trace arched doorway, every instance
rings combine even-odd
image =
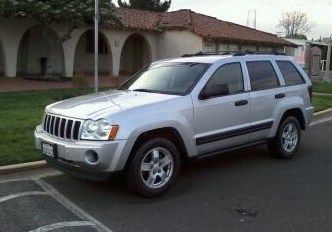
[[[74,75],[77,74],[93,75],[94,71],[94,31],[91,29],[82,34],[77,44],[75,54],[74,71]],[[110,76],[112,69],[111,49],[104,34],[101,32],[99,32],[99,74],[103,76]]]
[[[44,32],[41,26],[34,26],[27,30],[21,40],[18,53],[18,60],[17,71],[18,75],[63,75],[63,51],[61,43],[58,42],[58,38],[56,33],[50,30]]]
[[[2,45],[2,43],[0,40],[0,78],[5,76],[5,66],[4,53]]]
[[[120,71],[120,75],[129,75],[134,73],[138,71],[150,63],[151,63],[151,53],[149,45],[145,38],[138,34],[134,34],[130,36],[129,36],[124,44],[121,54]]]

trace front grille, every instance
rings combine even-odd
[[[46,114],[44,120],[44,122],[43,127],[45,132],[61,139],[76,140],[78,140],[82,123],[82,121],[65,117],[56,116],[54,115]]]

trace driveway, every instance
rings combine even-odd
[[[189,163],[185,165],[181,176],[174,189],[163,197],[151,200],[138,198],[124,189],[120,176],[107,182],[91,182],[77,179],[55,172],[40,174],[19,174],[14,182],[7,177],[0,178],[0,231],[133,231],[137,232],[144,231],[331,231],[332,227],[332,120],[322,119],[304,133],[302,144],[296,157],[291,160],[280,160],[271,156],[265,146],[261,146],[228,153],[215,157]]]

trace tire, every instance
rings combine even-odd
[[[147,141],[136,151],[133,158],[127,168],[126,178],[127,186],[129,190],[147,198],[151,198],[161,196],[170,189],[175,182],[180,172],[180,154],[176,146],[169,140],[161,138],[155,138]]]
[[[286,118],[280,123],[280,124],[277,131],[276,137],[274,138],[268,143],[268,147],[271,152],[279,158],[288,159],[289,159],[293,158],[298,149],[299,146],[301,141],[301,130],[299,122],[296,117],[290,116]]]

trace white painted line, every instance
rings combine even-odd
[[[0,180],[0,184],[9,183],[13,182],[28,181],[35,182],[34,179],[31,178],[33,177],[23,177],[19,178],[12,178],[4,180]],[[48,173],[41,174],[37,175],[34,176],[34,178],[44,178],[58,176],[63,174],[62,172],[55,170],[55,171]]]
[[[15,194],[13,194],[3,197],[0,198],[0,203],[16,198],[25,196],[42,195],[50,195],[46,192],[36,191],[30,191],[28,192],[23,192]]]
[[[328,117],[330,118],[325,118],[318,120],[315,121],[310,124],[310,126],[313,126],[328,122],[332,120],[332,117]]]
[[[0,180],[0,184],[8,183],[13,182],[28,181],[32,181],[32,182],[34,181],[30,178],[18,178],[16,179],[2,180]]]
[[[71,221],[67,222],[64,222],[47,225],[34,230],[28,231],[31,232],[45,232],[49,231],[63,228],[68,227],[75,227],[90,226],[94,227],[97,231],[100,231],[98,227],[93,223],[89,221]]]
[[[61,175],[63,175],[63,173],[57,170],[54,171],[50,173],[46,173],[35,176],[34,178],[40,179],[42,178],[53,177]]]
[[[33,180],[39,185],[56,200],[65,207],[72,212],[77,216],[84,221],[89,221],[93,223],[99,231],[104,232],[112,232],[112,231],[96,219],[87,213],[72,202],[67,198],[61,194],[54,188],[49,184],[43,180],[37,178]]]

